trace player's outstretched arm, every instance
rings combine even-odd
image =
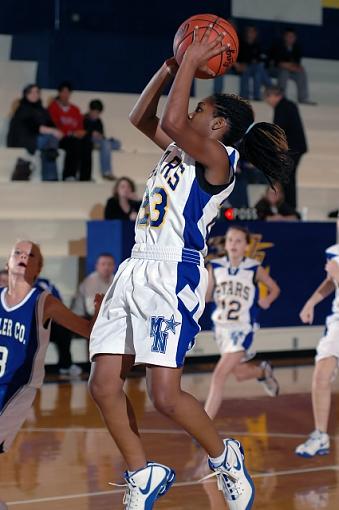
[[[267,287],[268,291],[268,297],[261,299],[259,299],[258,303],[260,307],[264,309],[268,309],[275,300],[276,300],[280,293],[280,289],[278,285],[274,279],[270,277],[263,267],[259,266],[257,270],[256,277],[257,282],[261,282]]]
[[[306,302],[299,315],[302,322],[308,324],[312,324],[314,316],[314,310],[315,306],[332,293],[335,289],[335,284],[331,278],[327,277],[320,285]]]
[[[163,149],[166,149],[173,140],[163,130],[160,126],[160,122],[157,116],[157,109],[160,98],[165,86],[175,76],[178,66],[173,58],[167,60],[152,78],[140,96],[129,116],[131,123]]]
[[[161,119],[161,127],[177,144],[181,148],[193,158],[206,167],[205,177],[210,184],[217,185],[227,184],[229,180],[229,164],[227,154],[223,146],[219,143],[227,126],[227,120],[222,117],[213,117],[211,109],[215,106],[207,101],[200,102],[192,115],[194,120],[188,115],[189,107],[190,92],[195,73],[199,69],[211,73],[207,65],[209,59],[225,50],[226,46],[221,45],[223,34],[209,42],[210,26],[199,40],[198,29],[194,30],[194,39],[192,43],[187,49],[178,70],[170,91],[164,112]],[[206,129],[197,129],[193,127],[195,116],[202,118]],[[210,114],[210,120],[207,119]]]
[[[53,320],[60,325],[81,336],[87,338],[89,338],[94,323],[99,310],[103,295],[96,295],[95,302],[95,316],[90,320],[88,320],[75,314],[69,309],[59,300],[52,295],[48,295],[46,298],[43,316],[43,323],[46,324],[49,320]]]

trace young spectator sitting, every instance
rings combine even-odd
[[[258,36],[258,29],[254,26],[246,26],[243,39],[240,39],[240,46],[239,55],[234,67],[240,75],[240,95],[248,100],[252,96],[254,100],[259,101],[261,100],[261,86],[265,85],[266,87],[271,85],[271,80],[265,67],[265,63],[266,55],[264,55]],[[253,93],[250,95],[250,81],[253,80]]]
[[[284,31],[282,40],[273,46],[270,57],[276,69],[272,72],[277,74],[278,84],[281,89],[285,93],[287,85],[288,79],[295,81],[297,89],[298,102],[306,104],[316,104],[309,100],[308,80],[306,72],[301,63],[302,56],[301,49],[297,41],[297,34],[293,28],[288,28]]]
[[[41,162],[41,176],[43,181],[58,181],[56,161],[58,154],[57,150],[59,142],[63,135],[61,131],[55,127],[47,110],[43,107],[40,96],[40,88],[35,84],[30,84],[24,88],[22,97],[16,110],[10,122],[7,140],[7,147],[24,147],[32,156],[36,150],[40,150]]]
[[[97,294],[105,294],[112,283],[116,266],[114,258],[110,253],[103,253],[98,256],[95,267],[95,271],[88,275],[82,282],[79,287],[72,306],[72,310],[79,315],[88,318],[94,317],[94,307],[92,301],[93,297]]]
[[[136,200],[135,193],[135,185],[133,181],[127,177],[123,177],[118,179],[113,189],[113,195],[107,202],[105,208],[104,216],[106,220],[120,219],[121,220],[128,220],[135,221],[141,202]]]
[[[63,137],[60,142],[59,146],[64,149],[66,153],[63,174],[63,180],[68,181],[74,181],[79,171],[79,181],[87,181],[91,180],[91,159],[92,143],[84,128],[83,117],[78,107],[70,102],[70,97],[73,89],[69,82],[62,82],[58,88],[58,95],[51,103],[48,109],[54,123],[63,134]]]
[[[103,123],[100,116],[103,111],[103,104],[98,98],[89,102],[89,110],[84,117],[84,127],[95,148],[98,148],[100,152],[100,166],[102,177],[109,180],[114,180],[115,178],[112,172],[111,155],[111,150],[120,150],[121,144],[119,140],[112,138],[106,138],[105,136]]]
[[[299,220],[300,216],[298,212],[294,210],[291,206],[284,201],[284,193],[283,188],[280,183],[276,182],[273,189],[269,186],[267,187],[265,195],[259,200],[255,206],[259,220],[276,221],[292,221]]]

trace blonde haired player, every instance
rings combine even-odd
[[[23,240],[16,243],[13,247],[7,264],[8,268],[8,287],[1,288],[0,295],[0,454],[6,452],[10,447],[17,433],[28,415],[36,394],[43,382],[45,357],[50,337],[50,325],[52,320],[70,330],[82,336],[89,338],[93,323],[97,314],[101,300],[100,296],[96,295],[95,317],[90,321],[76,315],[63,305],[61,301],[48,292],[35,287],[34,284],[42,269],[43,259],[39,246],[32,242]]]
[[[332,307],[332,314],[327,317],[326,322],[325,335],[321,338],[317,347],[316,362],[312,382],[312,401],[315,429],[306,441],[298,446],[295,451],[297,455],[308,458],[317,455],[324,455],[329,453],[330,443],[329,437],[327,433],[331,399],[331,384],[336,375],[339,362],[339,244],[335,244],[326,250],[327,261],[325,267],[327,275],[324,280],[307,301],[300,313],[301,320],[305,323],[312,324],[314,315],[314,307],[334,291],[335,291],[335,296]]]
[[[276,396],[279,391],[279,385],[273,374],[273,369],[267,361],[262,362],[259,366],[242,362],[250,358],[248,353],[253,341],[253,337],[259,308],[268,309],[278,296],[280,292],[278,285],[268,274],[257,260],[245,256],[250,240],[250,233],[246,228],[239,226],[231,226],[227,231],[225,242],[226,256],[211,261],[208,267],[209,279],[206,301],[215,301],[216,308],[212,315],[214,326],[215,339],[221,353],[221,357],[213,373],[210,388],[205,407],[207,413],[212,419],[216,416],[222,401],[224,384],[227,378],[233,373],[239,381],[251,379],[256,379],[263,383],[265,389],[270,396]],[[258,298],[258,282],[264,283],[268,290],[268,295],[264,298]]]

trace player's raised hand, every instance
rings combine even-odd
[[[314,315],[314,305],[310,302],[308,300],[304,306],[301,311],[299,315],[302,322],[306,324],[311,324],[313,323]]]
[[[177,62],[174,57],[168,58],[165,62],[167,69],[168,73],[173,77],[175,77],[176,74],[179,67],[179,66]]]
[[[258,300],[258,304],[260,308],[265,309],[265,310],[270,308],[271,304],[271,300],[267,297],[266,298],[262,298]]]
[[[95,293],[94,301],[95,315],[96,317],[98,313],[102,302],[104,298],[104,294],[102,294],[97,293],[96,295]]]
[[[223,45],[222,41],[225,35],[225,32],[220,33],[216,38],[209,42],[209,38],[212,28],[211,24],[206,30],[201,39],[199,39],[199,27],[195,27],[193,37],[193,42],[187,49],[184,58],[186,60],[190,60],[195,67],[213,77],[215,74],[208,66],[208,61],[215,56],[227,50],[228,45]]]

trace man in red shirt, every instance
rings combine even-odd
[[[70,102],[70,98],[72,91],[72,85],[68,82],[62,82],[58,88],[58,95],[50,104],[48,109],[51,117],[55,125],[64,135],[59,144],[60,148],[64,149],[66,153],[63,174],[63,180],[76,180],[77,174],[79,174],[79,181],[87,181],[91,180],[91,156],[92,144],[89,136],[87,135],[83,125],[83,116],[78,107]]]

